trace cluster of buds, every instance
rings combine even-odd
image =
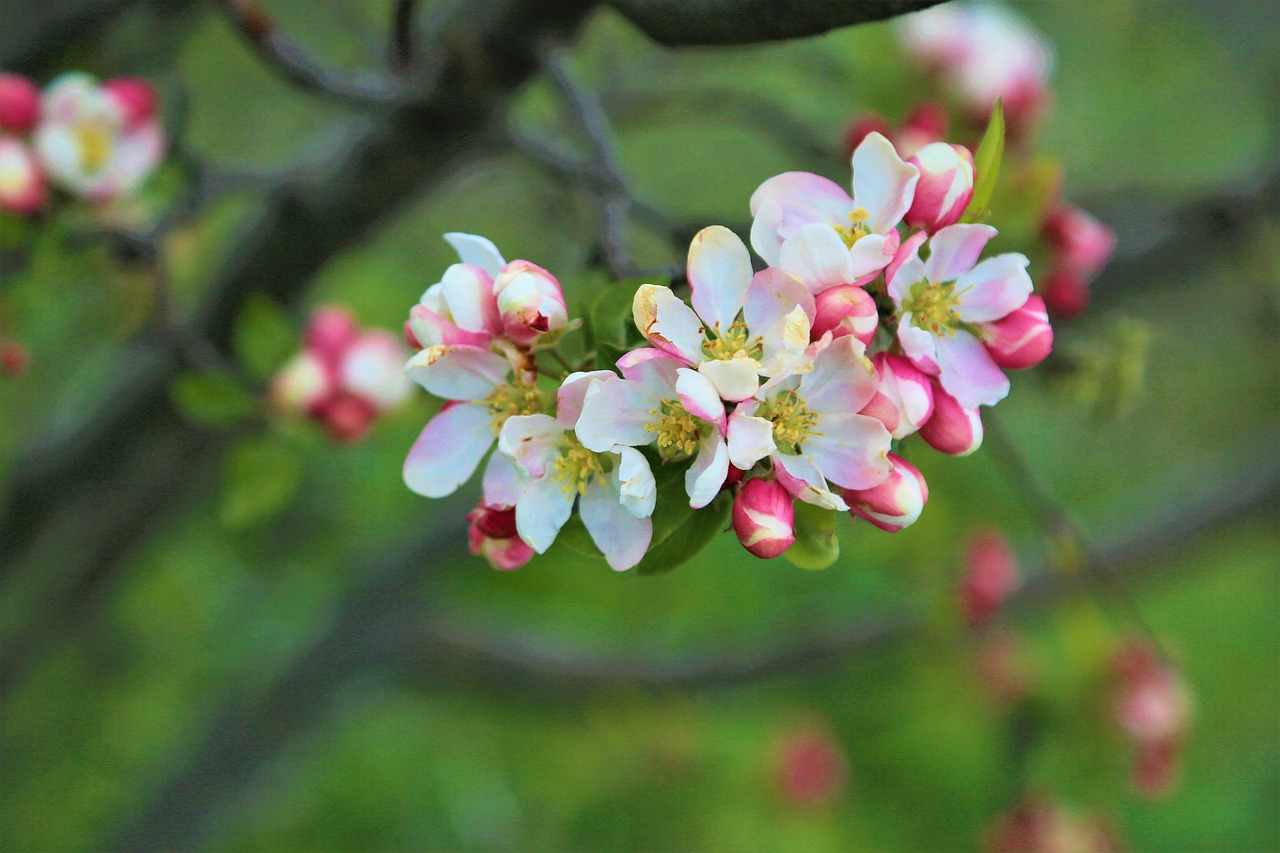
[[[1077,814],[1051,799],[1040,795],[1028,795],[1011,810],[1000,816],[988,832],[984,846],[987,853],[1118,853],[1124,848],[1110,823],[1095,817]]]
[[[134,191],[159,163],[165,147],[165,136],[157,117],[157,99],[153,87],[147,81],[130,77],[116,78],[100,83],[88,74],[68,73],[54,80],[42,93],[28,77],[0,73],[0,211],[22,215],[35,215],[48,205],[51,185],[71,196],[101,205]]]
[[[410,489],[432,498],[447,495],[472,476],[488,453],[479,520],[514,509],[514,536],[538,554],[548,549],[576,508],[588,533],[614,570],[638,564],[651,543],[656,466],[680,466],[689,507],[700,511],[727,491],[733,495],[733,527],[744,547],[761,558],[779,556],[795,542],[796,500],[832,513],[847,512],[891,533],[915,523],[929,496],[924,478],[894,445],[915,433],[941,452],[964,456],[982,444],[981,406],[996,405],[1010,390],[1004,369],[1031,367],[1049,354],[1053,336],[1020,254],[980,258],[995,227],[957,223],[974,190],[973,158],[965,151],[948,159],[922,149],[905,161],[886,137],[873,131],[853,152],[852,196],[827,178],[795,171],[770,178],[753,194],[751,243],[765,267],[757,272],[745,242],[727,228],[711,225],[694,236],[688,255],[689,302],[662,284],[641,284],[634,296],[631,317],[647,345],[626,353],[615,363],[571,373],[556,387],[540,380],[535,354],[571,329],[559,284],[551,274],[527,261],[505,262],[491,242],[475,235],[446,234],[461,257],[411,310],[406,335],[421,351],[407,365],[408,376],[447,404],[425,429],[406,460],[404,475]],[[506,569],[526,552],[508,552],[510,525],[493,532],[473,519],[473,548]]]
[[[1153,799],[1165,796],[1173,789],[1178,777],[1183,746],[1191,716],[1190,699],[1186,685],[1178,672],[1162,660],[1151,646],[1138,640],[1126,644],[1118,651],[1113,661],[1113,672],[1117,683],[1112,713],[1116,725],[1133,747],[1132,783],[1138,792]]]
[[[360,440],[380,415],[402,403],[408,397],[410,386],[403,373],[403,364],[408,354],[395,334],[382,330],[360,330],[350,315],[342,309],[327,307],[315,312],[309,320],[303,339],[303,349],[277,373],[272,382],[271,395],[277,407],[287,412],[303,414],[324,426],[334,440],[348,443]]]
[[[1046,306],[1055,319],[1071,319],[1083,314],[1088,304],[1090,292],[1089,285],[1109,260],[1115,246],[1115,236],[1110,228],[1085,211],[1075,206],[1061,202],[1044,217],[1041,228],[1042,240],[1048,250],[1052,265],[1042,290]]]

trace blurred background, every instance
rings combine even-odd
[[[235,422],[169,398],[182,366],[165,366],[152,263],[165,261],[165,311],[182,323],[210,321],[213,346],[235,353],[237,330],[285,324],[296,346],[307,310],[342,304],[364,325],[399,331],[409,308],[454,258],[440,233],[471,230],[554,272],[579,305],[598,284],[599,189],[571,168],[592,150],[569,104],[544,72],[502,97],[476,89],[501,132],[450,134],[456,106],[416,117],[422,134],[391,144],[387,108],[360,110],[291,86],[251,52],[213,3],[53,1],[0,8],[0,67],[46,81],[68,68],[154,80],[178,151],[151,181],[127,230],[147,240],[99,241],[80,215],[0,220],[0,333],[23,343],[30,361],[20,375],[0,379],[0,466],[7,483],[0,525],[0,849],[933,851],[982,849],[1020,802],[1061,810],[1063,850],[1280,851],[1280,450],[1280,199],[1277,181],[1280,10],[1263,0],[1014,4],[1055,48],[1050,102],[1033,147],[1062,161],[1063,195],[1114,228],[1119,242],[1084,315],[1058,328],[1059,362],[1014,376],[997,443],[963,459],[914,448],[932,497],[919,523],[895,535],[840,521],[841,560],[820,573],[750,557],[729,534],[673,573],[637,577],[560,547],[513,573],[468,555],[461,521],[479,488],[431,502],[404,488],[399,466],[434,408],[423,393],[378,421],[362,442],[339,446],[314,424],[275,416]],[[931,92],[889,21],[776,44],[712,48],[659,47],[613,9],[599,9],[575,34],[568,60],[612,120],[619,168],[643,208],[627,235],[638,268],[670,268],[697,227],[720,222],[746,236],[749,194],[769,175],[803,169],[847,182],[846,127],[870,111],[897,122]],[[1132,748],[1114,722],[1116,649],[1151,630],[1191,696],[1176,780],[1156,797],[1135,784]],[[344,70],[382,63],[392,2],[273,0],[263,5],[322,61]],[[1022,584],[996,616],[971,628],[960,602],[968,542],[990,528],[1009,541]],[[1007,471],[1011,447],[1080,522],[1095,547],[1079,570],[1046,539],[1036,503]],[[194,175],[203,177],[199,208],[159,235],[145,227],[181,201]],[[264,294],[221,320],[218,286]],[[475,48],[480,80],[505,81],[506,66]],[[421,3],[424,18],[461,4]],[[449,47],[471,55],[463,31]]]

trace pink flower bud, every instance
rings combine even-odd
[[[529,346],[543,335],[558,331],[566,325],[568,320],[563,294],[558,280],[547,271],[527,261],[517,260],[506,265],[494,280],[493,288],[504,331],[507,337],[520,346]]]
[[[494,568],[506,571],[518,569],[527,564],[534,554],[533,549],[518,537],[514,507],[486,506],[482,501],[465,517],[470,524],[468,532],[470,553],[485,557]]]
[[[1016,588],[1019,580],[1016,560],[1005,539],[999,532],[991,530],[979,533],[970,539],[965,556],[965,567],[959,590],[961,605],[967,621],[972,627],[986,622]]]
[[[867,490],[845,490],[844,497],[852,517],[864,519],[884,531],[897,532],[913,524],[919,517],[928,499],[928,489],[926,481],[917,469],[900,456],[892,453],[887,455],[892,467],[889,478],[882,484]]]
[[[270,396],[273,402],[285,412],[313,413],[332,396],[336,388],[331,372],[319,357],[310,352],[304,351],[283,367],[272,380]]]
[[[23,215],[35,214],[44,206],[46,198],[46,186],[43,173],[34,155],[22,141],[11,137],[0,137],[0,211]]]
[[[367,400],[348,393],[340,393],[323,405],[318,417],[335,440],[344,443],[354,443],[362,439],[377,418],[377,412]]]
[[[378,411],[384,411],[401,403],[410,394],[411,386],[404,372],[404,365],[409,356],[392,333],[378,330],[362,334],[341,356],[340,370],[341,382],[344,390],[365,399]]]
[[[732,510],[732,521],[735,532],[743,547],[759,558],[768,559],[777,557],[795,542],[793,498],[778,481],[755,478],[746,482],[736,495]]]
[[[851,157],[855,149],[872,133],[879,133],[887,138],[892,139],[894,135],[892,126],[881,116],[875,113],[870,113],[859,117],[846,129],[844,137],[845,157]]]
[[[102,84],[102,89],[118,106],[124,118],[126,130],[133,131],[155,118],[158,99],[154,88],[148,81],[135,77],[121,77],[108,80]]]
[[[1182,742],[1172,739],[1147,746],[1140,746],[1135,753],[1131,774],[1131,780],[1136,791],[1143,796],[1153,800],[1165,798],[1176,788],[1181,767]]]
[[[995,322],[980,325],[983,341],[989,353],[998,366],[1008,369],[1020,369],[1033,367],[1043,361],[1052,352],[1053,340],[1053,331],[1048,319],[1046,306],[1042,296],[1030,295],[1024,305]]]
[[[1081,316],[1087,308],[1090,297],[1090,290],[1084,279],[1065,269],[1057,269],[1045,279],[1042,290],[1043,300],[1050,315],[1056,319],[1069,320]]]
[[[893,140],[896,148],[901,156],[910,157],[929,144],[943,141],[946,137],[949,124],[949,117],[945,105],[935,101],[920,103],[902,122],[900,131]]]
[[[872,360],[878,374],[880,383],[878,396],[883,396],[894,410],[893,422],[876,412],[863,410],[867,413],[882,420],[894,439],[902,439],[918,431],[930,418],[934,409],[933,382],[930,377],[913,364],[906,356],[879,352]]]
[[[1112,665],[1120,682],[1114,712],[1116,721],[1121,730],[1136,743],[1150,745],[1181,736],[1189,720],[1189,700],[1182,680],[1174,669],[1160,659],[1148,644],[1132,641],[1118,652]]]
[[[41,102],[39,89],[33,82],[24,76],[13,74],[0,74],[0,131],[7,131],[18,134],[26,134],[34,128],[40,118]]]
[[[0,341],[0,373],[7,377],[16,377],[23,373],[27,366],[29,358],[26,350],[21,344],[11,340]]]
[[[851,334],[868,347],[874,338],[878,324],[878,312],[874,298],[861,287],[848,284],[830,288],[818,294],[815,299],[816,313],[811,329],[811,338],[816,341],[829,331],[835,338]]]
[[[304,334],[304,345],[322,358],[337,363],[344,351],[356,341],[359,333],[354,320],[348,312],[343,309],[327,305],[315,311],[311,316]]]
[[[1084,210],[1069,204],[1062,204],[1048,214],[1042,224],[1042,235],[1052,252],[1057,266],[1070,272],[1086,282],[1094,278],[1109,259],[1115,247],[1115,236],[1112,230]]]
[[[848,781],[848,764],[842,745],[827,731],[820,728],[809,728],[790,733],[781,740],[777,748],[777,783],[779,791],[785,799],[800,806],[817,807],[828,805],[841,794]]]
[[[957,223],[973,196],[975,176],[972,154],[965,147],[936,142],[925,146],[906,161],[920,168],[920,176],[911,207],[904,218],[909,227],[925,229],[930,232]]]
[[[933,377],[932,381],[934,408],[932,415],[919,429],[919,433],[930,446],[941,452],[958,456],[970,455],[981,446],[984,433],[978,408],[964,409]]]

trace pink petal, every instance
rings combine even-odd
[[[813,370],[803,376],[797,392],[807,406],[824,420],[828,414],[851,414],[860,411],[873,397],[878,387],[878,377],[872,363],[865,357],[863,345],[852,336],[844,336],[834,339],[828,347],[816,357]]]
[[[804,225],[815,222],[845,226],[850,224],[848,214],[853,208],[852,201],[844,190],[832,181],[814,174],[802,172],[789,172],[769,178],[752,195],[750,209],[754,219],[751,234],[751,242],[757,253],[771,266],[779,266],[781,245]]]
[[[963,320],[973,323],[993,322],[1000,319],[1021,307],[1032,293],[1032,282],[1026,270],[1029,261],[1023,254],[1009,253],[984,260],[957,281],[956,292],[958,299],[957,313]]]
[[[718,434],[723,436],[727,423],[724,404],[714,385],[704,376],[696,371],[682,367],[678,372],[679,376],[675,388],[678,398],[687,411],[704,421],[714,425]]]
[[[413,445],[403,466],[403,476],[406,484],[413,492],[436,499],[450,494],[471,477],[483,456],[492,445],[494,439],[490,424],[491,418],[487,406],[476,404],[461,404],[447,407],[432,418]]]
[[[972,409],[982,405],[994,405],[1007,395],[1010,385],[1009,380],[995,363],[986,349],[977,338],[964,331],[957,331],[954,336],[937,337],[937,360],[939,367],[939,380],[943,388],[965,409]]]
[[[954,281],[972,269],[987,242],[997,234],[996,229],[988,225],[978,224],[951,225],[938,231],[929,242],[930,254],[925,264],[925,276],[929,282],[940,283]]]
[[[828,481],[844,488],[853,489],[872,488],[887,479],[891,471],[888,455],[891,444],[891,436],[882,421],[865,415],[841,413],[823,416],[818,424],[822,435],[811,436],[804,442],[803,453],[812,460]]]
[[[702,439],[697,457],[687,472],[685,479],[686,491],[690,499],[690,506],[695,509],[702,508],[711,502],[720,491],[728,475],[729,467],[729,456],[725,441],[719,434],[713,433]]]

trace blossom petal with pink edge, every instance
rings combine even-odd
[[[761,460],[776,452],[776,445],[773,436],[773,424],[769,420],[753,416],[757,406],[754,401],[749,401],[737,406],[728,419],[727,442],[729,457],[734,466],[744,471],[748,470]]]
[[[778,481],[794,496],[808,503],[827,509],[842,511],[849,509],[841,497],[829,490],[824,476],[812,459],[806,456],[776,453],[771,456]]]
[[[771,266],[779,266],[781,245],[807,224],[817,222],[833,226],[849,226],[848,214],[853,208],[852,200],[840,186],[826,178],[806,172],[787,172],[768,179],[753,193],[750,202],[750,210],[754,218],[751,233],[751,243],[756,252]]]
[[[850,283],[858,277],[854,270],[850,251],[839,234],[827,223],[810,223],[801,227],[796,234],[785,241],[780,249],[779,268],[799,278],[811,292],[816,293],[837,285]]]
[[[982,405],[995,405],[1007,395],[1010,387],[1009,380],[996,364],[980,341],[967,331],[959,330],[952,336],[941,336],[936,338],[936,349],[940,384],[965,408],[973,408]]]
[[[483,456],[493,443],[488,407],[480,404],[459,404],[448,406],[431,419],[411,448],[403,467],[403,475],[406,485],[414,492],[430,498],[439,498],[450,494],[471,477]]]
[[[484,332],[492,336],[500,333],[502,328],[497,302],[494,293],[494,282],[492,277],[480,267],[468,264],[453,264],[447,268],[440,282],[440,294],[454,323],[462,329],[473,332]]]
[[[507,383],[510,367],[504,357],[479,347],[467,346],[433,346],[424,349],[412,357],[404,368],[409,378],[437,397],[453,400],[479,400],[485,398],[497,387]]]
[[[557,392],[557,421],[566,429],[573,428],[580,418],[588,392],[598,383],[604,383],[618,380],[617,375],[609,370],[596,370],[595,371],[575,372],[566,376]]]
[[[928,233],[921,231],[914,233],[905,240],[901,241],[895,250],[893,258],[885,269],[885,282],[891,282],[895,277],[899,268],[908,260],[914,258],[919,263],[918,253],[919,247],[928,239]],[[923,266],[920,266],[919,277],[905,283],[906,287],[923,277]]]
[[[703,360],[704,325],[692,309],[672,293],[668,287],[642,283],[633,299],[633,319],[638,330],[654,347],[689,364],[697,364]]]
[[[891,444],[891,437],[884,424],[875,418],[859,414],[841,413],[823,414],[820,422],[821,434],[808,437],[804,443],[803,451],[830,482],[844,488],[861,489],[874,487],[885,480],[891,471],[887,457]]]
[[[704,376],[696,371],[686,368],[680,368],[675,386],[678,399],[689,413],[715,426],[718,434],[724,435],[727,423],[724,404],[714,385]]]
[[[576,435],[584,447],[595,452],[608,452],[614,445],[641,446],[653,442],[658,434],[647,428],[654,420],[653,412],[661,405],[662,396],[640,382],[620,379],[615,376],[613,382],[593,382],[574,426]]]
[[[462,263],[478,267],[492,277],[496,277],[506,263],[495,244],[483,236],[461,232],[447,232],[442,236],[457,253]]]
[[[844,496],[849,505],[851,515],[868,521],[877,527],[888,532],[898,532],[915,523],[921,514],[928,498],[928,486],[920,472],[903,458],[895,454],[889,454],[888,458],[892,468],[891,474],[880,484],[872,488],[846,491]]]
[[[997,233],[996,228],[983,224],[951,225],[938,231],[928,242],[930,253],[924,265],[924,278],[933,283],[939,283],[955,281],[973,268],[985,246]]]
[[[711,502],[720,491],[724,484],[729,472],[729,459],[728,450],[724,439],[719,433],[711,433],[701,439],[697,456],[687,472],[685,479],[686,491],[690,499],[690,506],[695,509],[702,508]]]
[[[862,285],[868,283],[878,272],[886,267],[892,260],[899,242],[894,231],[888,235],[870,234],[857,240],[849,252],[850,259],[851,283]]]
[[[1008,369],[1024,369],[1037,365],[1051,353],[1053,344],[1053,330],[1049,322],[1044,300],[1033,293],[1021,307],[1000,320],[980,326],[983,342],[992,358],[1000,367]]]
[[[981,323],[999,320],[1023,305],[1033,289],[1031,280],[1026,271],[1029,261],[1023,254],[1009,253],[984,260],[957,280],[956,292],[958,297],[957,313],[966,322]]]
[[[879,392],[895,410],[894,425],[886,424],[893,438],[900,440],[917,431],[932,415],[934,405],[931,379],[905,356],[880,352],[872,359],[880,379]]]
[[[755,274],[748,289],[743,306],[743,318],[754,335],[765,335],[768,330],[778,326],[798,305],[812,322],[816,309],[814,296],[798,278],[778,268],[770,267]]]
[[[852,335],[865,346],[870,345],[875,335],[879,322],[878,310],[874,299],[864,288],[853,285],[843,285],[823,291],[816,299],[817,314],[811,330],[811,337],[820,337],[829,331],[835,337]]]
[[[463,330],[450,320],[423,304],[418,304],[411,307],[408,323],[408,328],[419,348],[463,345],[477,347],[485,347],[493,337],[488,332],[474,332]]]
[[[867,136],[855,151],[852,158],[853,176],[853,204],[867,211],[866,227],[875,234],[885,234],[899,224],[911,205],[919,173],[917,167],[902,160],[889,140],[877,131]]]
[[[887,279],[887,290],[895,305],[900,308],[909,297],[912,286],[919,282],[924,281],[926,277],[924,264],[920,260],[917,252],[913,251],[909,256],[900,260],[901,254],[893,260],[898,266]],[[903,247],[911,244],[914,240],[908,240]]]
[[[617,479],[618,475],[616,470],[608,475],[606,484],[591,483],[579,501],[579,511],[584,525],[611,568],[617,571],[625,571],[640,562],[647,550],[652,537],[652,520],[648,517],[635,517],[620,501]]]
[[[544,553],[554,542],[560,530],[570,517],[577,492],[571,489],[566,489],[563,483],[550,477],[534,479],[516,504],[516,523],[519,537],[539,553]]]
[[[936,382],[933,388],[934,410],[928,421],[921,426],[919,434],[930,446],[941,452],[958,456],[967,456],[981,447],[984,431],[978,408],[964,408]]]
[[[509,417],[503,425],[498,437],[498,448],[500,452],[512,459],[521,473],[532,479],[542,478],[551,471],[565,441],[565,428],[549,415],[535,414]]]
[[[674,384],[676,375],[675,370],[686,362],[671,356],[659,349],[650,347],[643,347],[628,352],[616,360],[616,367],[625,379],[645,381],[649,371],[657,365],[665,365],[660,369],[669,370],[671,378],[669,384]]]
[[[878,387],[878,377],[873,365],[866,357],[863,345],[851,335],[834,339],[815,359],[814,369],[801,378],[798,393],[812,411],[824,413],[853,413],[858,411],[873,397]]]
[[[496,452],[491,455],[482,477],[482,492],[485,504],[492,506],[515,506],[528,483],[512,460],[501,452]]]
[[[916,327],[913,323],[913,315],[908,312],[901,317],[898,330],[898,339],[906,356],[921,370],[931,375],[936,375],[940,370],[937,356],[938,338],[927,330]]]
[[[719,327],[722,332],[728,330],[742,308],[748,287],[754,277],[749,251],[738,236],[723,226],[714,225],[703,229],[694,236],[689,249],[687,273],[691,290],[691,302],[698,316],[711,328]]]

